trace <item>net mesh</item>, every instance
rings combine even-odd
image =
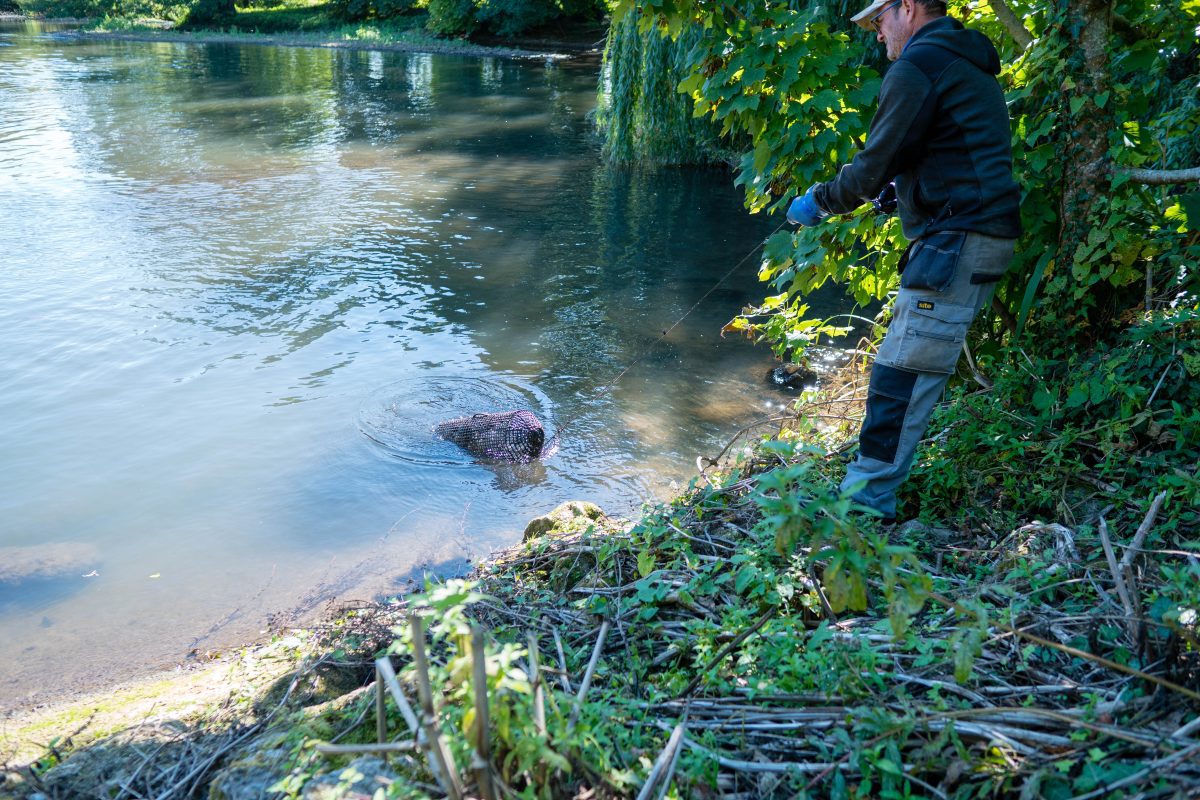
[[[530,411],[521,410],[499,413],[480,413],[445,421],[434,426],[434,433],[437,437],[453,443],[479,458],[493,461],[526,462],[537,458],[542,454],[545,441],[545,431],[536,417]]]

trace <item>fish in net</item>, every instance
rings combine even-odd
[[[455,444],[478,458],[501,462],[527,462],[550,453],[552,448],[547,446],[545,431],[534,414],[525,410],[497,413],[479,413],[442,422],[434,427],[434,433],[437,437]]]

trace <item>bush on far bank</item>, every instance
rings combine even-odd
[[[427,28],[434,33],[447,36],[458,36],[481,32],[504,36],[515,36],[553,23],[565,21],[599,21],[608,11],[608,4],[603,0],[330,0],[331,12],[347,21],[392,18],[420,10],[428,12]]]
[[[0,0],[0,12],[11,11],[18,13],[55,18],[77,18],[100,19],[109,18],[135,20],[148,18],[175,21],[182,19],[189,9],[188,4],[166,0]]]
[[[346,21],[362,21],[370,19],[390,19],[414,12],[417,8],[417,0],[330,0],[329,9],[332,16],[338,19]]]

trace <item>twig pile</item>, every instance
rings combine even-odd
[[[723,797],[789,796],[798,786],[824,795],[836,780],[852,783],[902,778],[934,797],[951,797],[968,790],[1035,797],[1049,779],[1067,775],[1082,798],[1137,788],[1141,797],[1168,797],[1200,790],[1200,723],[1195,717],[1199,663],[1180,638],[1144,617],[1133,601],[1140,548],[1163,502],[1159,496],[1121,560],[1084,563],[1071,530],[1059,525],[1027,524],[989,547],[971,547],[965,535],[955,547],[937,549],[949,564],[926,567],[941,590],[918,619],[920,644],[893,635],[874,615],[837,619],[825,604],[805,608],[763,607],[741,630],[722,629],[704,650],[696,627],[749,605],[732,587],[701,597],[687,590],[701,580],[718,583],[737,568],[729,560],[757,535],[755,510],[746,497],[759,464],[726,490],[724,511],[676,515],[660,539],[648,542],[636,529],[613,534],[582,532],[544,539],[509,551],[480,571],[481,589],[497,599],[475,608],[489,627],[531,630],[543,651],[565,643],[568,663],[580,664],[580,651],[600,639],[604,652],[596,686],[631,697],[644,714],[628,722],[674,734],[646,784],[661,787],[666,767],[679,761],[679,748],[717,766],[716,790]],[[793,636],[797,651],[809,649],[804,632],[819,628],[823,646],[850,670],[865,662],[854,654],[869,648],[871,669],[862,669],[849,694],[786,691],[766,677],[755,688],[739,685],[739,658],[754,658],[756,640]],[[989,620],[967,681],[958,682],[945,642],[963,627],[964,600],[986,603]],[[1030,581],[980,582],[972,575],[1002,573],[1031,553],[1050,561],[1036,592]],[[658,561],[672,564],[648,576],[659,589],[650,619],[636,556],[647,547],[667,550]],[[1045,585],[1046,573],[1076,592],[1083,585],[1096,606],[1087,607]],[[692,677],[671,698],[663,699],[673,674]],[[1025,591],[1037,594],[1037,602],[1014,602]],[[602,624],[613,628],[606,638],[597,636]],[[694,784],[682,794],[708,791]],[[1125,654],[1120,663],[1102,652]],[[822,603],[819,582],[809,584]],[[631,677],[634,662],[643,672]]]

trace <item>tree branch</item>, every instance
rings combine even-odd
[[[1187,169],[1173,170],[1145,169],[1116,169],[1116,175],[1127,178],[1132,181],[1150,185],[1160,185],[1177,184],[1193,182],[1200,182],[1200,167]]]
[[[988,0],[990,6],[998,19],[1022,49],[1026,49],[1033,43],[1034,38],[1007,4],[1006,0]]]

